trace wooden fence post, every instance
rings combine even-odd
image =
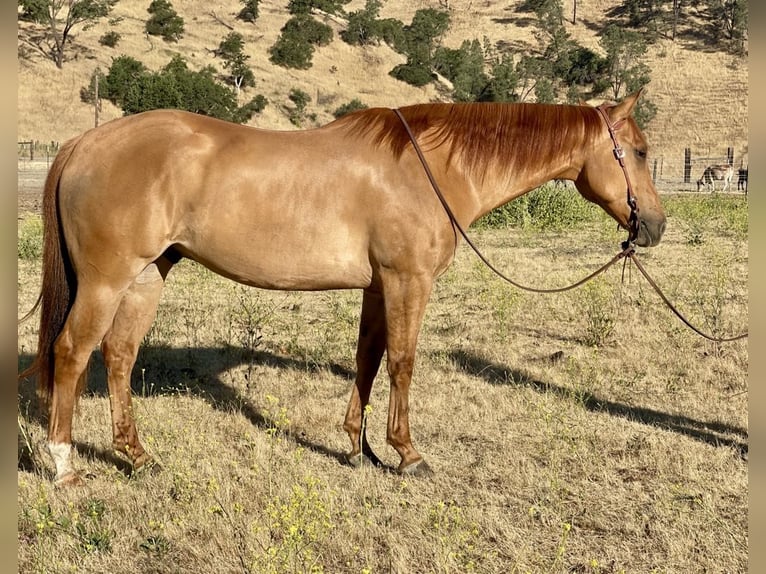
[[[691,182],[691,148],[685,148],[684,153],[684,177],[683,182],[687,184]]]

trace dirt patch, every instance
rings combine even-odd
[[[19,160],[17,166],[18,204],[18,213],[40,213],[44,184],[51,160],[46,159],[44,160]]]

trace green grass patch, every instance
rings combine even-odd
[[[748,205],[746,196],[717,194],[683,195],[666,195],[661,198],[666,213],[669,218],[678,220],[690,229],[690,242],[700,242],[697,230],[702,229],[741,239],[747,237],[748,231]]]
[[[532,191],[489,212],[476,223],[477,228],[492,229],[515,228],[542,230],[580,229],[609,217],[597,206],[587,201],[571,186],[561,187],[548,183]]]
[[[17,241],[18,258],[24,260],[34,260],[38,259],[42,256],[43,234],[43,228],[42,219],[37,216],[31,216],[20,221],[18,226]]]

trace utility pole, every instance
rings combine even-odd
[[[99,84],[100,68],[97,67],[94,76],[95,76],[94,93],[94,127],[99,127],[99,110],[100,106],[99,91]]]

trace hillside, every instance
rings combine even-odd
[[[356,97],[371,106],[393,106],[444,99],[433,84],[419,89],[389,77],[388,72],[404,58],[386,46],[351,47],[337,37],[343,22],[327,18],[336,35],[330,45],[316,50],[310,70],[290,70],[270,64],[267,50],[274,42],[288,17],[286,0],[262,0],[259,17],[254,25],[234,19],[241,6],[237,0],[177,0],[173,5],[186,22],[186,33],[178,44],[170,44],[144,33],[148,0],[120,0],[110,18],[120,20],[110,25],[106,18],[90,29],[75,28],[76,38],[62,70],[57,69],[51,60],[32,47],[31,39],[40,33],[40,26],[19,22],[19,82],[18,140],[62,141],[93,126],[93,109],[79,100],[79,89],[86,84],[97,65],[106,70],[115,56],[127,53],[155,70],[166,64],[174,53],[181,53],[195,70],[209,64],[221,69],[221,63],[211,52],[232,27],[244,35],[249,62],[256,76],[257,88],[244,91],[243,100],[259,93],[267,97],[270,105],[250,122],[254,126],[281,129],[296,129],[287,118],[288,94],[293,87],[305,91],[313,98],[308,111],[315,114],[318,125],[332,120],[332,110]],[[687,34],[673,42],[664,39],[651,46],[648,61],[653,76],[646,92],[659,109],[647,132],[655,156],[674,162],[681,160],[684,148],[691,147],[695,157],[720,157],[730,145],[735,148],[735,162],[747,161],[748,113],[748,62],[720,52],[703,51]],[[516,10],[522,1],[469,0],[415,1],[388,0],[381,11],[381,17],[394,17],[408,23],[418,8],[449,6],[453,23],[443,43],[457,48],[464,39],[488,39],[521,48],[535,44],[529,16]],[[598,50],[598,32],[617,0],[577,0],[577,24],[567,23],[568,30],[580,44]],[[115,49],[100,46],[97,39],[108,30],[118,31],[122,37]],[[101,122],[121,116],[121,110],[104,101]],[[352,0],[346,10],[362,8],[363,0]],[[571,16],[572,0],[564,0],[565,14]]]

